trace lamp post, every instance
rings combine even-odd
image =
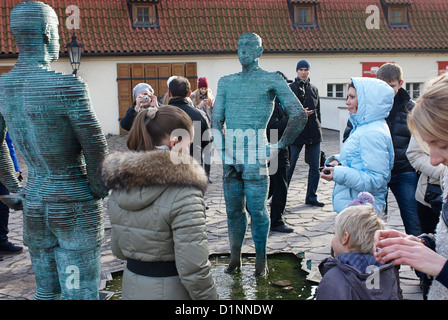
[[[76,77],[77,71],[79,68],[81,60],[82,49],[83,45],[79,43],[78,42],[76,38],[75,32],[73,30],[73,33],[72,38],[70,43],[66,45],[67,50],[69,55],[70,62],[73,70],[73,73]]]

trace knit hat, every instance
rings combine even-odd
[[[143,92],[147,92],[151,94],[155,93],[154,92],[153,88],[148,84],[146,83],[140,83],[136,85],[133,90],[133,97],[136,98],[139,93]]]
[[[373,205],[375,201],[373,195],[368,192],[360,192],[358,195],[358,199],[354,200],[349,203],[347,207],[369,204]]]
[[[209,86],[209,85],[208,81],[206,77],[200,77],[198,80],[198,88],[204,88],[202,87],[208,88]]]
[[[300,60],[297,65],[296,70],[296,71],[302,68],[308,68],[306,69],[310,70],[310,63],[306,60]]]

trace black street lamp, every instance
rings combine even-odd
[[[76,36],[74,30],[73,32],[72,39],[70,43],[66,45],[67,50],[69,55],[70,62],[73,69],[73,73],[76,77],[77,71],[79,68],[81,60],[82,49],[83,45],[77,42]]]

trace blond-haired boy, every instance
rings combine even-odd
[[[376,231],[385,229],[385,225],[371,204],[363,204],[349,207],[338,214],[335,220],[335,233],[331,243],[334,257],[325,259],[318,267],[322,275],[322,279],[318,287],[316,296],[316,300],[396,300],[400,298],[399,281],[393,265],[389,263],[384,265],[377,262],[373,255],[374,235]]]

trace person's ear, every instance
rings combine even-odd
[[[175,147],[179,142],[179,138],[176,136],[172,136],[174,137],[170,137],[169,144],[169,148],[170,150],[174,148],[172,147]]]
[[[172,97],[171,91],[169,89],[168,91],[168,96],[171,97]]]
[[[400,80],[399,83],[398,88],[401,88],[404,82],[404,80]]]
[[[347,245],[349,241],[350,236],[349,236],[348,232],[344,232],[341,243],[343,246],[347,246]]]

